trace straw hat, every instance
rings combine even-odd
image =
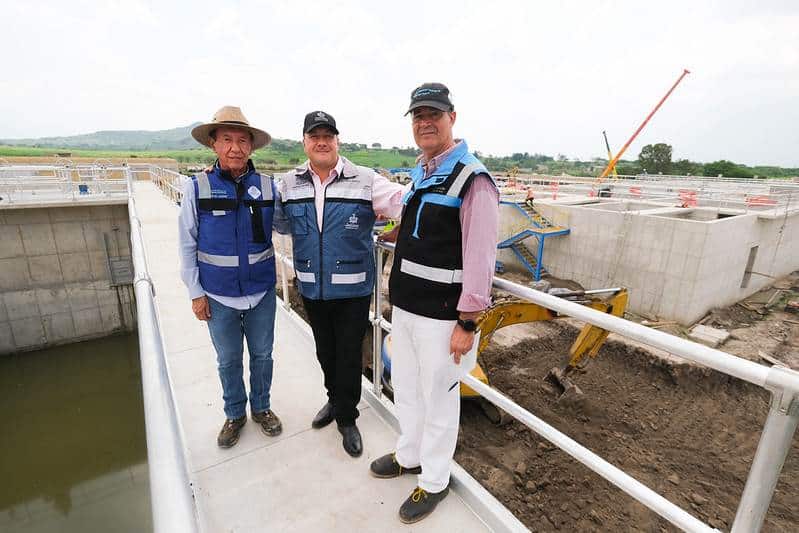
[[[248,131],[253,135],[252,149],[256,150],[268,145],[271,141],[271,136],[265,131],[250,126],[247,120],[239,107],[228,106],[224,106],[215,113],[211,122],[199,125],[192,129],[191,134],[194,139],[205,146],[212,147],[213,139],[209,136],[212,132],[220,127],[234,127],[243,129]]]

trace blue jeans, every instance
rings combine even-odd
[[[270,409],[270,391],[273,373],[273,361],[272,356],[276,303],[274,288],[271,288],[254,308],[247,310],[238,310],[224,305],[209,297],[211,317],[208,321],[208,329],[217,354],[218,371],[223,391],[224,411],[227,418],[232,419],[239,418],[246,415],[247,396],[243,379],[243,338],[246,337],[249,355],[250,381],[250,408],[252,413],[260,413]]]

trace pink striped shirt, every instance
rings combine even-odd
[[[459,311],[468,312],[481,311],[490,305],[490,297],[496,258],[496,248],[498,233],[498,214],[499,193],[487,174],[478,174],[464,197],[460,212],[460,219],[462,235],[463,271],[463,282],[461,295],[457,307]],[[420,160],[425,170],[425,177],[429,177],[462,141],[457,139],[456,145],[428,161]]]

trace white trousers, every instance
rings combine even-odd
[[[439,492],[448,486],[452,459],[456,446],[459,427],[460,401],[460,380],[475,367],[478,342],[477,335],[471,350],[461,358],[460,364],[455,364],[450,348],[451,335],[456,324],[455,320],[437,320],[410,313],[394,306],[392,312],[392,333],[391,376],[396,409],[399,420],[401,433],[397,443],[396,458],[399,464],[408,469],[421,465],[422,471],[418,480],[418,487],[432,493]]]

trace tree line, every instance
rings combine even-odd
[[[749,166],[726,160],[703,163],[682,159],[672,160],[673,147],[666,143],[646,144],[639,154],[637,160],[620,160],[616,167],[617,174],[624,175],[657,174],[702,176],[715,177],[720,176],[738,178],[774,178],[799,176],[799,168],[786,168],[775,166]],[[476,153],[492,171],[510,171],[514,169],[523,172],[546,174],[565,174],[590,177],[599,175],[607,166],[608,160],[604,158],[595,158],[590,161],[569,160],[565,155],[559,154],[554,157],[543,154],[515,153],[506,157],[486,156]]]

